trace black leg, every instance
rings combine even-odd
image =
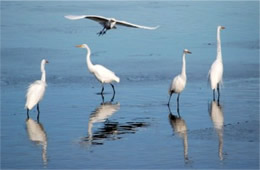
[[[113,86],[113,84],[109,84],[111,85],[113,89],[113,93],[115,94],[114,84]]]
[[[103,27],[103,29],[99,32],[97,33],[99,36],[104,34],[103,31],[104,33],[105,27]]]
[[[27,119],[29,119],[29,109],[27,107]]]
[[[104,87],[103,83],[102,86],[101,95],[103,95]]]
[[[215,89],[213,89],[213,101],[215,101]]]
[[[220,91],[219,84],[217,84],[218,97],[218,101],[219,103],[220,95]]]
[[[39,106],[39,102],[37,105],[38,116],[37,114],[37,121],[39,122],[40,111]]]
[[[179,100],[180,94],[179,92],[177,99],[177,111],[179,115]]]
[[[171,91],[169,98],[167,106],[168,105],[169,106],[170,105],[170,101],[173,93]]]
[[[115,93],[113,93],[113,95],[110,101],[112,103],[114,99],[115,95]]]
[[[102,102],[103,105],[104,103],[104,96],[101,92]]]

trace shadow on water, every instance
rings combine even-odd
[[[101,95],[102,99],[102,103],[92,112],[89,118],[88,125],[88,133],[87,137],[82,138],[81,142],[79,142],[83,145],[89,146],[94,145],[103,145],[105,140],[114,140],[121,139],[123,134],[134,134],[137,130],[137,128],[143,127],[147,127],[149,123],[143,122],[131,121],[122,123],[115,121],[109,121],[109,118],[113,116],[115,113],[119,111],[120,107],[120,103],[118,102],[113,102],[114,95],[112,98],[109,102],[104,102],[104,97],[105,96]],[[94,125],[97,125],[97,123],[101,123],[103,127],[97,128],[94,132]]]
[[[185,120],[182,118],[181,117],[179,111],[179,107],[177,110],[178,116],[173,114],[171,111],[170,106],[168,106],[169,112],[168,119],[169,117],[169,122],[174,132],[174,134],[177,134],[183,141],[184,159],[185,163],[187,164],[191,162],[189,159],[188,154],[188,141],[187,128]]]
[[[30,118],[26,119],[26,126],[27,132],[29,139],[30,140],[37,145],[43,146],[42,147],[42,159],[44,166],[46,166],[48,161],[47,156],[47,135],[42,124],[38,121],[37,122],[34,120]]]
[[[208,108],[209,114],[213,123],[214,129],[216,130],[218,137],[219,142],[218,151],[218,155],[220,160],[223,160],[223,132],[224,118],[223,114],[222,107],[219,102],[213,101],[208,106]]]

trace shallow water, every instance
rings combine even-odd
[[[22,168],[26,169],[51,168],[129,168],[135,169],[154,168],[226,168],[245,168],[259,169],[259,2],[144,2],[111,2],[1,2],[1,168]],[[227,28],[221,32],[222,48],[224,67],[224,87],[221,91],[220,106],[212,101],[212,93],[207,84],[207,76],[208,70],[216,55],[216,25],[223,25]],[[90,20],[68,21],[63,16],[68,14],[95,14],[113,17],[135,23],[150,26],[160,25],[159,29],[152,31],[119,27],[115,30],[108,31],[106,35],[99,38],[96,34],[102,27]],[[44,99],[40,104],[40,124],[36,119],[37,112],[35,108],[30,112],[31,119],[27,120],[24,108],[26,89],[29,83],[40,78],[40,60],[46,58],[51,62],[46,67],[48,85]],[[87,42],[92,50],[92,63],[99,63],[113,70],[121,79],[120,84],[115,84],[116,94],[112,102],[112,89],[109,85],[105,86],[104,104],[100,95],[101,86],[86,68],[85,59],[86,51],[74,46]],[[172,78],[181,71],[182,51],[186,47],[193,53],[187,56],[187,85],[180,98],[180,118],[176,110],[176,95],[173,96],[171,104],[171,114],[166,104],[168,100],[167,91]],[[32,131],[37,135],[38,139],[33,138]]]

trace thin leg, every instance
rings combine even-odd
[[[168,102],[168,106],[169,106],[171,98],[173,93],[171,91],[170,96]]]
[[[39,122],[40,111],[39,106],[39,102],[37,105],[38,116],[37,114],[37,121]]]
[[[27,107],[27,119],[29,119],[29,109]]]
[[[102,86],[101,95],[103,95],[104,87],[103,83]]]
[[[219,84],[217,84],[218,97],[218,101],[219,103],[220,95],[220,91]]]
[[[213,101],[215,101],[215,89],[213,89]]]
[[[115,95],[115,93],[113,93],[113,95],[110,101],[112,103],[114,99]]]
[[[113,93],[115,94],[114,84],[113,86],[113,84],[109,84],[111,85],[113,89]]]
[[[172,114],[169,104],[168,105],[168,109],[170,114]]]
[[[101,92],[102,101],[102,105],[104,102],[104,96]]]
[[[104,32],[105,28],[104,26],[103,29],[99,32],[96,34],[100,35],[98,36],[103,35],[103,30]]]
[[[179,116],[179,100],[180,94],[179,92],[177,99],[177,110]]]

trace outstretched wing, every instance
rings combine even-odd
[[[151,27],[143,26],[135,24],[130,23],[125,21],[116,20],[116,24],[119,25],[129,27],[135,28],[139,28],[153,30],[159,28],[159,25],[155,27]]]
[[[66,15],[68,16],[63,16],[66,18],[72,20],[84,19],[88,19],[98,22],[102,25],[105,25],[103,24],[109,20],[109,19],[102,16],[92,15]]]

